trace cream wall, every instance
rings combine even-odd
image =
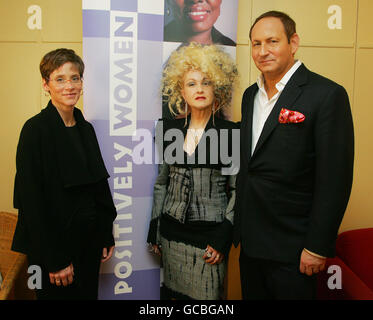
[[[263,12],[274,9],[284,11],[294,18],[302,42],[297,56],[312,70],[332,79],[346,87],[350,98],[354,120],[356,140],[356,153],[354,183],[350,202],[341,226],[340,231],[373,226],[372,203],[369,198],[371,185],[373,152],[369,129],[373,115],[372,103],[368,100],[372,82],[370,78],[373,73],[373,35],[370,21],[373,10],[373,0],[368,0],[239,0],[239,20],[237,44],[237,61],[241,76],[241,84],[234,96],[234,120],[240,120],[240,102],[243,90],[254,82],[258,73],[250,57],[250,49],[248,33],[252,21]],[[82,55],[82,20],[80,0],[0,0],[0,56],[2,75],[0,82],[0,95],[2,103],[0,110],[1,165],[0,170],[0,210],[15,212],[12,206],[13,181],[15,172],[15,152],[20,130],[24,122],[46,105],[47,99],[42,90],[38,66],[41,58],[46,52],[59,47],[73,48],[78,54]],[[228,297],[232,299],[240,298],[240,294],[237,267],[238,249],[232,250],[229,268],[235,272],[229,272],[228,285]],[[330,16],[327,9],[332,5],[338,5],[342,10],[342,30],[330,30],[327,23]],[[27,11],[31,5],[38,5],[42,11],[42,30],[29,30],[27,23],[32,14]]]
[[[82,25],[81,0],[16,0],[12,1],[0,0],[0,58],[2,75],[0,79],[0,95],[1,99],[0,118],[0,136],[1,142],[0,157],[1,161],[0,172],[0,211],[16,212],[13,208],[12,202],[15,168],[15,154],[20,131],[25,121],[43,108],[49,99],[42,90],[39,69],[39,64],[43,55],[54,48],[67,47],[74,49],[78,54],[82,56]],[[33,20],[34,13],[28,13],[28,8],[33,5],[37,5],[42,9],[41,20],[41,30],[36,29],[30,30],[28,26],[29,19]]]

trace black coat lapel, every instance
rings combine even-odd
[[[252,141],[252,130],[253,114],[254,102],[255,96],[259,89],[257,85],[254,85],[254,86],[248,95],[247,99],[243,102],[247,105],[243,107],[247,108],[244,114],[244,118],[242,119],[241,126],[241,137],[243,141],[243,146],[244,146],[243,150],[246,150],[246,153],[247,161],[250,161],[251,157]]]
[[[83,185],[97,182],[103,179],[107,179],[109,176],[105,167],[95,134],[89,123],[85,120],[80,110],[76,108],[74,110],[74,115],[81,138],[87,161],[87,167],[82,167],[83,163],[73,146],[67,133],[65,125],[56,108],[50,101],[48,105],[42,112],[46,119],[46,125],[50,134],[51,143],[53,143],[56,157],[56,161],[53,165],[57,165],[59,168],[64,187]]]
[[[254,157],[260,148],[268,138],[279,122],[279,115],[282,108],[290,109],[294,102],[302,92],[300,86],[304,84],[307,80],[307,73],[308,71],[304,65],[302,64],[297,70],[286,85],[278,100],[265,123],[262,131],[252,156]]]

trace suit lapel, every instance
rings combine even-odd
[[[291,110],[293,104],[302,92],[300,86],[306,82],[308,69],[302,64],[294,74],[285,87],[274,107],[266,121],[256,146],[252,156],[253,158],[264,143],[269,137],[272,132],[279,123],[279,115],[282,108],[286,108]]]
[[[251,157],[252,141],[252,130],[253,114],[254,102],[255,96],[259,88],[256,84],[250,92],[246,103],[247,105],[245,115],[245,119],[241,120],[244,125],[241,135],[243,139],[243,145],[245,146],[247,161],[250,161]]]
[[[77,126],[82,140],[82,144],[87,158],[87,168],[72,143],[71,139],[66,131],[66,127],[55,106],[50,101],[47,107],[42,112],[46,119],[46,124],[56,151],[56,163],[59,168],[64,187],[83,185],[99,181],[103,179],[107,179],[109,176],[102,158],[94,131],[91,130],[90,126],[85,120],[79,109],[74,108],[74,116],[77,122]]]

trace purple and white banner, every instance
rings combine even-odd
[[[99,299],[123,300],[158,299],[161,280],[160,260],[148,251],[146,240],[151,213],[153,186],[157,173],[157,167],[153,142],[155,123],[162,115],[162,100],[159,90],[163,65],[170,53],[182,43],[174,40],[164,41],[165,28],[178,16],[178,5],[183,5],[181,12],[186,12],[194,20],[207,20],[214,8],[208,10],[198,6],[197,11],[185,10],[186,3],[194,1],[166,0],[83,0],[83,57],[86,67],[84,77],[84,111],[86,119],[92,123],[96,131],[105,163],[111,177],[109,181],[118,215],[113,230],[116,246],[113,257],[110,261],[102,265],[100,276]],[[206,0],[206,5],[216,6],[217,19],[214,25],[219,34],[232,42],[224,47],[235,59],[235,46],[236,28],[238,0]]]

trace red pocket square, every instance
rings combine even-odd
[[[292,111],[284,108],[282,108],[280,112],[279,119],[279,123],[299,123],[304,121],[305,120],[305,116],[301,113],[296,111]]]

